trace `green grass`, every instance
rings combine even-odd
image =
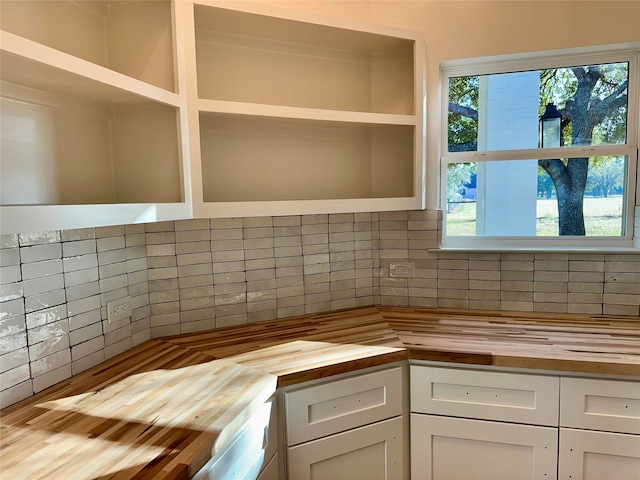
[[[585,225],[588,236],[621,236],[622,206],[622,196],[603,198],[585,198],[584,202],[585,210]],[[462,203],[452,212],[447,214],[447,234],[454,236],[475,236],[476,203]],[[536,230],[538,236],[558,236],[558,225],[557,204],[556,199],[550,200],[537,200],[537,226]]]

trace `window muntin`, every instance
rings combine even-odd
[[[443,102],[447,107],[447,114],[443,115],[442,141],[445,146],[441,160],[441,207],[444,213],[443,248],[531,248],[632,247],[634,206],[637,186],[638,130],[638,51],[613,51],[610,47],[605,53],[564,52],[560,55],[525,55],[525,59],[512,57],[504,61],[496,58],[448,62],[442,70]],[[605,233],[589,223],[592,212],[585,207],[585,227],[582,235],[569,232],[550,234],[549,228],[530,230],[524,235],[516,229],[491,235],[479,235],[475,232],[455,230],[456,220],[449,215],[451,168],[474,165],[487,169],[492,163],[501,164],[505,176],[512,168],[506,168],[510,163],[528,171],[528,187],[536,192],[525,196],[537,195],[536,181],[532,180],[546,159],[557,165],[570,159],[580,159],[589,173],[581,198],[589,205],[594,195],[592,184],[599,173],[597,165],[604,159],[624,164],[624,186],[615,193],[620,205],[615,217],[615,234]],[[572,118],[562,118],[562,145],[555,148],[539,148],[539,118],[550,101],[557,102],[565,117],[575,101],[568,95],[541,85],[551,74],[564,79],[577,68],[583,72],[596,71],[616,72],[615,81],[604,85],[594,84],[589,106],[595,109],[608,97],[616,104],[593,125],[589,142],[574,134]],[[500,204],[503,210],[513,210],[522,192],[510,193],[510,187],[489,185],[489,194],[502,193]],[[467,123],[452,122],[453,115],[467,114],[470,108],[477,110],[477,120],[467,116]],[[518,110],[525,114],[508,118],[501,114],[500,107]],[[501,99],[494,111],[487,107],[487,93]],[[486,90],[502,83],[501,95]],[[526,87],[514,88],[514,80],[525,81]],[[484,208],[489,200],[484,198],[476,202]],[[505,216],[505,225],[518,224]],[[555,192],[552,196],[559,208]],[[513,94],[519,91],[524,99]]]

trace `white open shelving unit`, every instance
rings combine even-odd
[[[418,209],[423,208],[425,61],[424,41],[419,33],[285,11],[249,3],[198,1],[192,7],[185,4],[185,18],[193,16],[185,45],[189,80],[190,124],[199,126],[191,138],[192,181],[196,216],[214,217],[275,215]]]
[[[170,1],[36,1],[4,0],[0,2],[1,132],[0,226],[2,234],[193,218],[419,209],[424,206],[424,76],[425,46],[419,33],[293,12],[250,2]]]
[[[4,1],[0,2],[1,120],[1,150],[0,219],[3,233],[24,232],[143,222],[186,217],[191,215],[190,185],[185,182],[183,156],[186,150],[186,116],[185,99],[177,94],[178,86],[175,64],[174,7],[170,1],[130,2],[88,1]]]

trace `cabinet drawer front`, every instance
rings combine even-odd
[[[558,412],[559,379],[555,377],[495,372],[462,370],[411,365],[411,412],[423,413],[541,425],[557,426]]]
[[[560,426],[626,433],[640,434],[640,382],[575,378],[562,378],[561,385]]]
[[[555,428],[436,416],[411,413],[411,480],[543,480],[553,480],[556,475],[558,435]]]
[[[390,369],[357,376],[285,393],[287,440],[288,445],[293,445],[402,414],[402,370],[400,366]]]
[[[303,480],[328,479],[335,480],[393,480],[403,478],[403,451],[402,416],[391,419],[296,446],[288,448],[288,470],[290,479]]]
[[[598,432],[560,428],[559,468],[559,479],[566,480],[578,479],[589,480],[605,479],[618,480],[640,480],[640,436],[605,432]]]
[[[262,406],[212,459],[193,476],[194,480],[247,480],[256,478],[265,460],[265,448],[268,426],[272,409],[272,403],[268,402]]]

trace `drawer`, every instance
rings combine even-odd
[[[193,476],[193,480],[255,480],[265,461],[265,447],[268,435],[267,429],[269,424],[272,407],[272,402],[267,402],[261,407],[222,448],[214,457]]]
[[[269,421],[265,437],[265,443],[264,447],[265,451],[264,457],[267,462],[277,453],[278,445],[278,422],[277,399],[274,395],[267,403],[270,403],[270,412]]]
[[[291,446],[402,414],[403,395],[401,366],[369,373],[289,391],[285,393],[287,445]]]
[[[558,412],[559,378],[548,376],[443,368],[414,365],[410,368],[411,412],[490,420],[494,420],[536,425],[557,426]]]
[[[560,425],[564,427],[580,428],[613,432],[640,434],[640,382],[562,377],[561,382]]]

